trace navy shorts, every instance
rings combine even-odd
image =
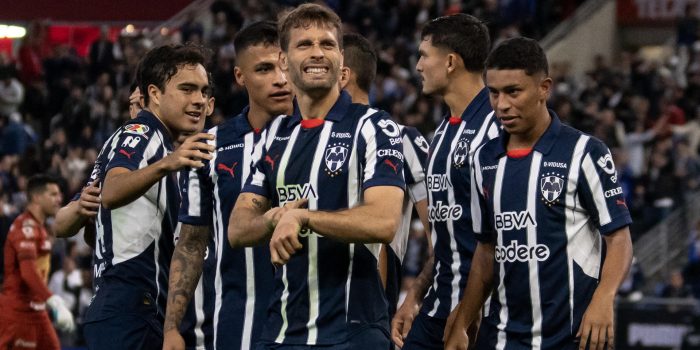
[[[412,325],[408,335],[404,341],[404,345],[401,350],[440,350],[444,349],[443,339],[446,322],[446,319],[433,318],[423,313],[419,313]]]
[[[121,350],[126,349],[141,350],[162,349],[163,343],[163,334],[161,329],[151,321],[147,320],[140,316],[127,314],[107,318],[103,320],[90,322],[85,324],[83,329],[86,343],[89,349],[110,350]]]
[[[328,345],[294,345],[270,343],[261,342],[256,345],[255,350],[362,350],[385,349],[389,349],[391,344],[390,338],[387,330],[380,327],[370,326],[365,326],[352,332],[348,336],[348,340],[344,343]]]

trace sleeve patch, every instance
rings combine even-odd
[[[124,132],[126,133],[146,136],[146,134],[150,129],[147,125],[141,124],[130,124],[125,126],[124,127]]]

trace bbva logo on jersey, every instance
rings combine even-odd
[[[537,227],[537,224],[530,212],[526,211],[520,211],[518,212],[512,211],[495,214],[495,224],[496,228],[505,231],[514,230],[518,230],[530,226]]]
[[[332,177],[337,176],[341,171],[343,165],[347,159],[349,152],[347,145],[340,143],[335,143],[327,147],[324,154],[324,158],[326,166],[326,172]]]
[[[541,193],[545,202],[550,205],[556,203],[556,202],[563,190],[565,182],[562,176],[554,173],[548,173],[544,174],[540,180],[540,185]]]
[[[307,198],[318,199],[317,193],[313,186],[309,183],[302,184],[296,184],[286,185],[281,187],[277,187],[277,191],[279,199],[280,205],[290,202]]]

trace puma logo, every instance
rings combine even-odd
[[[135,154],[135,151],[134,151],[130,153],[124,150],[125,149],[121,149],[120,148],[119,153],[124,155],[128,157],[130,160],[132,156],[133,155]]]
[[[398,165],[396,165],[388,159],[386,159],[385,158],[384,163],[389,166],[393,169],[395,173],[398,173]]]
[[[222,163],[219,163],[217,166],[217,170],[221,170],[225,171],[229,173],[231,177],[235,177],[235,168],[237,164],[237,162],[234,162],[231,167],[229,167]]]
[[[627,208],[627,207],[626,203],[624,199],[620,200],[622,199],[616,199],[616,204],[624,207]]]
[[[279,156],[280,155],[277,155],[273,158],[268,155],[266,155],[264,159],[265,162],[269,164],[270,164],[271,169],[274,170],[274,168],[276,160]]]

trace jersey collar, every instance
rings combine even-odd
[[[549,114],[551,117],[551,123],[538,141],[537,141],[532,149],[544,155],[549,153],[553,147],[559,135],[561,127],[561,122],[556,114],[552,109],[548,109]],[[501,142],[498,142],[498,158],[506,154],[506,146],[508,141],[509,135],[507,132],[503,131],[500,137]]]
[[[338,122],[342,120],[346,113],[352,102],[350,95],[345,91],[341,89],[340,95],[333,106],[328,113],[324,119],[329,121]],[[293,101],[294,111],[291,117],[290,123],[291,127],[301,122],[302,117],[298,106],[296,98]]]

